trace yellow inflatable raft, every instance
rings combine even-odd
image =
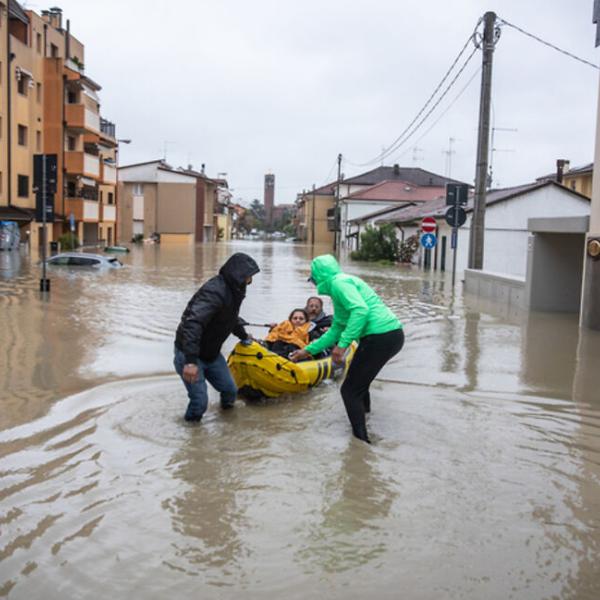
[[[262,397],[275,397],[288,393],[296,393],[305,391],[317,385],[326,379],[334,379],[345,375],[356,350],[356,344],[352,344],[347,351],[342,364],[334,366],[330,357],[294,363],[283,357],[272,352],[262,345],[256,342],[246,345],[239,343],[235,346],[228,359],[228,365],[238,387],[240,395],[248,399],[258,399]]]

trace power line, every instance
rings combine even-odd
[[[458,79],[462,74],[469,63],[479,48],[475,47],[471,53],[467,58],[460,69],[435,103],[425,115],[409,133],[398,143],[393,147],[391,147],[388,155],[396,151],[407,143],[410,139],[421,127],[438,106],[455,84]]]
[[[453,99],[444,110],[430,126],[415,142],[416,144],[427,136],[428,134],[439,122],[447,113],[458,100],[471,84],[475,78],[481,71],[481,65],[471,76],[465,85]],[[396,156],[399,158],[407,154],[410,150],[409,148],[402,153]]]
[[[346,161],[353,166],[362,167],[370,165],[380,161],[387,157],[391,153],[395,151],[396,146],[413,126],[431,103],[460,60],[468,46],[474,39],[477,29],[482,21],[480,17],[473,31],[448,69],[421,109],[409,124],[388,147],[372,159],[363,163],[354,163]],[[474,51],[467,61],[472,57]]]
[[[546,41],[539,37],[499,17],[496,19],[501,23],[512,28],[542,44],[555,50],[571,58],[596,69],[600,69],[597,65],[591,62],[577,56],[551,43]]]

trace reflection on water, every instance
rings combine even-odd
[[[0,598],[120,597],[287,598],[325,597],[332,598],[600,598],[600,334],[579,331],[575,317],[535,313],[522,317],[452,295],[447,281],[412,269],[348,264],[346,269],[367,279],[406,324],[407,343],[374,384],[369,426],[375,443],[371,448],[352,439],[336,384],[326,384],[306,395],[221,412],[215,394],[202,426],[186,426],[181,417],[186,401],[183,386],[171,373],[173,332],[191,293],[235,251],[249,251],[263,268],[248,291],[242,315],[254,323],[280,319],[315,290],[306,281],[309,259],[320,251],[302,246],[240,242],[228,245],[140,247],[124,258],[126,269],[102,272],[52,270],[52,296],[42,301],[37,290],[40,268],[25,256],[0,254],[0,506]]]

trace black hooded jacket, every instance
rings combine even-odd
[[[246,279],[258,273],[260,269],[254,259],[243,253],[236,253],[229,258],[221,268],[218,275],[210,279],[200,287],[191,299],[183,313],[176,333],[175,346],[185,354],[186,363],[194,363],[199,359],[210,362],[216,359],[226,338],[233,333],[242,340],[248,337],[238,313],[246,292]]]

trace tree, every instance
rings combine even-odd
[[[359,260],[371,262],[380,261],[384,261],[397,262],[400,256],[398,240],[397,241],[394,225],[387,223],[378,228],[368,225],[365,230],[360,236],[360,243],[359,250],[351,253],[352,260]]]

